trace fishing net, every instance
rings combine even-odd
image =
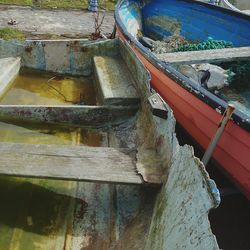
[[[230,42],[222,40],[214,40],[213,38],[209,37],[206,41],[198,43],[189,43],[178,47],[175,51],[175,52],[188,51],[209,50],[212,49],[218,49],[229,48],[233,47],[233,44]]]
[[[250,80],[249,82],[250,76],[250,62],[248,61],[236,61],[238,62],[233,62],[221,63],[220,66],[226,69],[229,73],[228,83],[236,85],[239,87],[243,87],[246,86],[250,87]]]
[[[235,62],[231,62],[221,63],[217,65],[227,70],[228,78],[228,82],[231,84],[237,84],[239,87],[248,86],[250,85],[249,81],[250,77],[250,62],[242,61],[239,61]],[[178,47],[175,51],[176,52],[192,51],[205,50],[215,49],[232,48],[233,46],[232,42],[230,42],[222,40],[216,40],[211,37],[209,37],[206,41],[198,43],[188,43],[184,45]]]

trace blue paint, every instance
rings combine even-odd
[[[142,22],[141,12],[139,7],[137,3],[134,3],[133,5],[133,1],[129,2],[125,2],[118,11],[122,14],[120,16],[122,20],[122,21],[128,29],[129,32],[134,36],[138,35],[134,31],[133,26],[137,25],[137,26],[141,27],[141,20]]]
[[[129,0],[123,2],[119,10],[119,14],[122,20],[122,21],[129,31],[130,27],[128,25],[131,20],[138,19],[133,22],[140,21],[138,18],[142,17],[144,35],[151,37],[163,38],[170,35],[170,32],[166,26],[157,26],[154,22],[147,23],[148,20],[153,17],[157,17],[161,20],[165,18],[177,20],[181,29],[180,32],[187,40],[196,41],[204,41],[210,36],[217,40],[222,40],[231,41],[235,47],[244,46],[250,46],[250,19],[238,14],[239,15],[232,15],[232,13],[228,11],[221,11],[221,8],[217,8],[206,5],[183,0],[157,0],[147,1],[149,0],[141,1]],[[138,13],[139,9],[142,13]],[[144,6],[140,8],[139,7],[139,6]]]
[[[71,48],[70,47],[69,54],[69,72],[72,72],[74,75],[76,72],[76,65],[75,60],[76,62],[74,50]]]
[[[40,43],[35,47],[36,59],[36,68],[40,70],[46,70],[46,62],[45,57],[44,48],[42,44],[42,42],[38,42]]]

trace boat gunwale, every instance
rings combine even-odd
[[[189,79],[172,67],[170,63],[163,62],[154,55],[151,51],[146,48],[128,32],[120,17],[119,10],[122,4],[128,0],[119,0],[116,7],[115,12],[115,16],[116,26],[121,30],[122,34],[127,40],[130,44],[134,45],[137,50],[151,63],[160,71],[167,75],[171,79],[173,80],[182,87],[189,92],[200,99],[200,100],[214,109],[214,111],[222,114],[226,109],[228,103],[202,87],[197,86],[193,81],[194,80]],[[239,126],[248,132],[250,132],[250,117],[238,109],[235,109],[232,118],[235,124]],[[242,17],[250,21],[250,15],[245,14],[241,12],[236,11],[219,6],[195,0],[180,0],[183,1],[190,2],[194,2],[198,4],[204,5],[209,8],[219,9],[220,11],[232,14],[236,16]]]

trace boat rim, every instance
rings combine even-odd
[[[121,6],[126,0],[119,0],[115,9],[115,18],[116,26],[122,31],[123,35],[129,43],[135,46],[143,55],[147,60],[151,63],[160,71],[168,75],[168,76],[182,87],[198,98],[217,112],[221,114],[227,109],[228,103],[214,94],[202,87],[195,84],[193,80],[189,79],[175,69],[168,63],[162,61],[155,56],[150,50],[145,47],[128,32],[119,15],[119,10]],[[209,8],[219,10],[225,13],[229,13],[235,16],[241,17],[250,21],[250,15],[245,14],[241,12],[229,9],[219,6],[197,0],[181,0],[187,2],[195,2],[196,4],[203,5]],[[238,109],[235,110],[232,116],[232,121],[248,132],[250,132],[250,117]]]

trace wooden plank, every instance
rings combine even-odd
[[[128,155],[132,150],[124,149],[118,149],[102,147],[72,146],[46,145],[36,145],[17,143],[0,143],[0,151],[1,155],[0,160],[0,175],[45,178],[85,181],[115,183],[143,184],[141,176],[136,171],[134,159]]]
[[[111,104],[122,105],[135,104],[139,103],[139,99],[135,88],[136,84],[127,67],[125,63],[120,58],[116,57],[98,56],[94,56],[94,66],[96,78],[96,82],[99,93],[104,104]]]
[[[112,124],[118,124],[131,117],[135,115],[138,109],[138,105],[130,106],[75,106],[53,106],[31,105],[0,105],[0,117],[1,121],[7,121],[18,120],[23,121],[44,122],[58,124],[63,124],[67,125],[71,124],[81,126],[103,127]]]
[[[156,54],[157,58],[168,63],[181,64],[189,64],[218,62],[222,62],[240,60],[249,60],[250,58],[250,47],[242,47],[238,48],[232,48],[218,49],[210,50],[196,51],[178,52],[170,53]]]

